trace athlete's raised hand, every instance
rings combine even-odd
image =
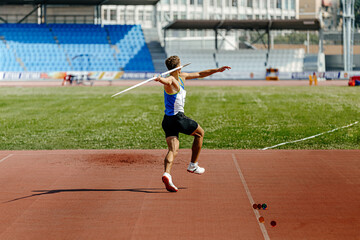
[[[230,70],[232,68],[228,66],[223,66],[219,68],[218,67],[218,72],[222,72],[226,70]]]

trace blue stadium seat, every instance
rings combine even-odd
[[[0,63],[0,71],[24,71],[16,57],[23,63],[27,71],[67,71],[71,70],[80,71],[117,71],[122,68],[133,71],[154,71],[153,65],[150,53],[146,45],[140,25],[107,25],[103,27],[99,25],[86,24],[0,24],[0,35],[4,36],[6,42],[9,48],[0,40],[0,51],[3,60]]]

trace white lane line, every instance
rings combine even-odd
[[[252,206],[255,203],[253,199],[250,191],[248,187],[245,179],[243,175],[239,165],[235,156],[235,154],[232,154],[232,157],[237,170],[241,180],[246,192],[248,198],[251,205],[250,205],[256,217],[256,221],[258,222],[259,226],[265,240],[270,240],[269,236],[265,227],[264,224],[260,223],[258,220],[260,216],[260,215],[257,209],[253,209]]]
[[[0,163],[4,161],[14,155],[12,154],[10,154],[0,160]]]
[[[307,140],[310,139],[323,135],[329,133],[342,129],[350,127],[354,125],[358,124],[358,121],[355,122],[345,126],[340,127],[330,130],[326,132],[320,133],[312,136],[297,140],[282,143],[269,147],[267,147],[260,150],[263,150],[271,149],[273,148],[284,145],[291,143],[294,143]]]

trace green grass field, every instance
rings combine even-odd
[[[0,150],[41,149],[142,149],[167,148],[161,124],[163,113],[163,96],[161,86],[155,87],[143,86],[116,98],[109,97],[126,87],[66,87],[26,88],[6,87],[0,88],[1,129],[0,136]],[[360,89],[347,87],[305,87],[187,87],[187,100],[185,108],[185,114],[196,120],[205,130],[204,148],[215,149],[259,149],[280,143],[299,139],[334,129],[360,120]],[[275,149],[360,149],[360,123],[351,127],[320,136],[309,140],[282,146]],[[180,135],[180,148],[191,148],[192,137]]]

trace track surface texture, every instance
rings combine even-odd
[[[0,240],[25,239],[43,240],[54,239],[203,239],[360,239],[360,150],[202,150],[200,157],[200,166],[206,167],[206,173],[200,176],[185,171],[191,155],[190,149],[181,149],[172,169],[173,181],[180,190],[176,193],[167,192],[161,180],[163,172],[163,160],[167,150],[66,150],[44,151],[0,151]],[[217,81],[196,80],[186,82],[190,86],[307,86],[309,81],[258,81]],[[0,81],[0,86],[29,87],[61,87],[61,81],[15,82]],[[321,81],[318,86],[347,86],[347,80],[339,81]],[[113,81],[112,86],[131,86],[141,81]],[[267,203],[268,209],[253,209],[253,203]],[[97,81],[93,86],[109,86],[109,81]],[[271,221],[277,221],[275,228],[270,225]],[[264,218],[263,224],[258,220],[260,216]],[[147,85],[159,85],[152,82]]]
[[[177,193],[167,192],[161,180],[163,169],[163,159],[167,150],[66,150],[44,151],[0,151],[0,239],[183,239],[359,239],[360,233],[359,205],[360,199],[360,150],[203,150],[200,156],[200,165],[206,168],[205,175],[197,175],[186,172],[186,168],[192,152],[187,149],[181,149],[174,165],[172,173],[173,180],[179,189]],[[269,206],[267,210],[252,209],[253,203],[265,203]],[[278,223],[274,228],[269,224],[272,219]],[[264,224],[258,221],[259,216],[264,216]]]

